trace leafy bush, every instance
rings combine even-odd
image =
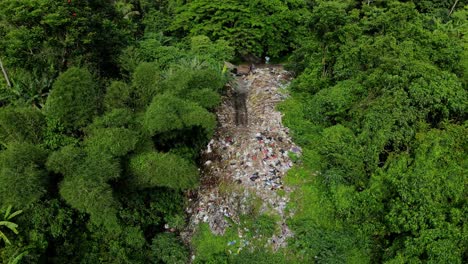
[[[18,143],[23,142],[29,142],[34,144],[38,144],[42,141],[45,125],[45,119],[41,112],[32,108],[4,107],[0,109],[0,143],[3,145],[14,142]]]
[[[104,100],[104,104],[107,110],[118,108],[132,107],[132,94],[131,87],[127,84],[121,81],[114,81],[108,86]]]
[[[92,76],[87,70],[78,68],[70,68],[70,69],[58,77],[54,84],[45,106],[45,114],[48,119],[55,120],[62,124],[67,131],[75,131],[91,122],[93,117],[97,114],[98,106],[98,93],[97,86]]]
[[[301,189],[293,197],[296,215],[291,222],[296,236],[290,247],[304,262],[329,263],[372,263],[376,262],[403,263],[409,262],[460,263],[467,254],[463,240],[463,225],[459,224],[459,216],[466,206],[461,197],[466,193],[466,176],[461,173],[467,158],[460,154],[466,152],[466,107],[461,106],[468,96],[460,69],[462,58],[457,52],[464,44],[439,20],[422,13],[415,7],[423,4],[398,1],[374,1],[362,6],[340,1],[318,1],[311,15],[313,31],[291,59],[298,61],[291,66],[300,74],[292,84],[293,97],[280,107],[285,113],[285,124],[289,125],[296,142],[303,145],[303,167],[290,171],[287,181]],[[456,31],[464,28],[454,19]]]
[[[86,150],[90,153],[105,153],[110,155],[114,157],[118,157],[123,156],[129,152],[135,149],[136,145],[139,140],[139,135],[135,132],[128,129],[122,128],[100,128],[92,131],[90,135],[85,139],[84,143],[86,146]]]
[[[121,49],[129,40],[131,31],[128,23],[122,17],[118,16],[114,7],[106,1],[98,1],[88,2],[78,1],[71,3],[67,1],[58,2],[51,0],[29,1],[5,0],[0,3],[0,30],[1,38],[0,49],[6,60],[6,64],[11,66],[25,69],[32,72],[45,73],[53,75],[64,71],[71,65],[77,65],[88,64],[97,69],[101,74],[113,75],[115,58]]]
[[[74,208],[78,210],[90,214],[90,222],[98,226],[103,226],[110,232],[119,232],[121,229],[116,215],[118,206],[114,199],[111,186],[100,181],[90,178],[95,175],[86,175],[84,171],[75,175],[66,176],[60,185],[60,193],[64,200]],[[95,171],[91,171],[87,173],[92,173]]]
[[[157,137],[158,144],[163,145],[172,145],[176,142],[182,142],[191,143],[198,147],[209,139],[214,132],[216,124],[215,116],[202,107],[195,103],[184,100],[168,94],[164,94],[155,97],[145,113],[143,124],[146,131],[151,135]],[[190,130],[190,141],[187,137]]]
[[[0,207],[11,205],[17,208],[23,208],[37,201],[46,193],[48,186],[48,177],[47,173],[44,169],[44,165],[47,157],[47,152],[37,146],[27,143],[15,143],[9,145],[7,149],[0,152]]]
[[[139,65],[138,66],[133,74],[132,83],[132,94],[131,92],[133,106],[140,110],[145,108],[152,101],[153,97],[161,91],[160,84],[161,79],[159,67],[154,63],[148,63],[144,62]]]
[[[195,187],[198,182],[198,172],[195,166],[188,161],[173,154],[165,154],[154,152],[149,152],[137,155],[130,160],[130,170],[133,176],[132,181],[138,188],[165,187],[176,189],[187,189]]]
[[[231,61],[234,57],[234,48],[229,45],[228,41],[222,39],[212,42],[208,37],[203,35],[195,36],[190,38],[190,42],[191,52],[200,57],[210,57],[217,61]]]
[[[153,263],[159,263],[159,261],[169,264],[182,264],[188,262],[189,254],[188,250],[184,246],[181,242],[174,234],[170,233],[162,233],[153,238],[151,248],[154,255]]]
[[[237,54],[247,55],[248,54],[259,56],[266,54],[273,56],[278,56],[289,50],[295,41],[295,36],[301,34],[300,22],[301,18],[307,14],[304,1],[257,1],[253,3],[241,1],[215,1],[197,0],[181,6],[177,11],[177,14],[171,25],[171,30],[179,32],[187,32],[192,37],[200,35],[206,36],[212,40],[227,40],[231,46],[235,47]],[[196,43],[200,43],[201,39],[196,39]]]

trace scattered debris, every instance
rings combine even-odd
[[[188,240],[199,223],[203,222],[208,223],[213,233],[218,234],[223,234],[230,223],[239,223],[239,217],[252,211],[252,199],[259,198],[261,202],[260,213],[273,213],[279,216],[278,231],[272,238],[268,239],[269,243],[275,250],[285,246],[287,238],[291,237],[292,233],[286,225],[286,219],[291,216],[292,212],[286,213],[286,207],[292,189],[283,185],[283,178],[285,174],[294,164],[287,153],[292,152],[297,156],[301,155],[302,150],[292,142],[288,129],[282,125],[282,114],[275,109],[276,104],[288,97],[284,91],[290,77],[289,73],[278,67],[256,67],[255,73],[240,77],[236,77],[238,86],[246,88],[244,103],[248,117],[244,121],[240,120],[245,114],[239,114],[239,93],[236,87],[229,89],[221,107],[217,111],[219,126],[214,138],[208,145],[204,153],[204,157],[210,157],[204,161],[204,173],[197,197],[187,209],[187,213],[191,214],[190,224],[187,231],[183,234]],[[239,230],[239,239],[250,230]],[[231,241],[228,246],[234,245],[237,241]],[[247,246],[249,241],[241,244]]]
[[[251,71],[252,69],[250,65],[239,65],[237,68],[236,74],[239,76],[246,75],[247,75],[252,72]]]

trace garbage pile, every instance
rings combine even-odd
[[[282,116],[275,108],[277,103],[286,98],[285,88],[290,78],[289,74],[280,67],[271,67],[258,67],[247,76],[237,77],[237,83],[247,89],[246,103],[248,118],[247,124],[239,124],[236,120],[237,112],[235,101],[235,91],[229,91],[222,105],[217,112],[220,125],[214,138],[209,143],[205,151],[204,172],[202,179],[202,184],[198,192],[198,197],[193,200],[187,211],[191,216],[189,230],[186,235],[193,231],[200,222],[208,223],[213,233],[222,235],[231,222],[238,223],[240,215],[248,214],[252,209],[252,200],[256,198],[262,200],[260,212],[272,212],[279,216],[278,228],[279,232],[273,237],[268,240],[275,250],[286,245],[286,238],[293,236],[286,224],[286,219],[291,216],[286,214],[286,207],[291,189],[283,184],[283,178],[288,170],[293,166],[291,155],[301,156],[302,150],[292,142],[288,128],[284,127],[281,122]],[[216,184],[209,185],[206,179],[215,179]],[[244,231],[238,230],[241,238]]]

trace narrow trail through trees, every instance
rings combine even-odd
[[[282,114],[275,109],[277,104],[286,98],[285,88],[289,83],[290,75],[279,66],[258,67],[254,73],[236,79],[229,88],[221,106],[217,112],[219,126],[215,135],[204,152],[204,165],[202,177],[202,183],[197,192],[191,199],[191,204],[187,209],[187,213],[191,216],[188,229],[184,236],[188,242],[200,223],[207,223],[214,234],[224,234],[227,228],[236,228],[243,216],[266,214],[274,217],[277,221],[275,234],[266,241],[274,250],[286,246],[286,238],[293,236],[286,223],[286,219],[293,214],[285,208],[292,190],[288,187],[283,185],[283,177],[293,164],[289,155],[301,155],[301,149],[294,144],[289,135],[289,130],[282,125]],[[238,228],[238,234],[240,238],[244,237],[249,230]]]

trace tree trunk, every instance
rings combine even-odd
[[[323,66],[322,73],[322,78],[325,78],[327,74],[327,47],[325,44],[322,48],[322,54],[323,52],[322,59],[322,68]]]
[[[11,88],[12,86],[8,75],[6,69],[5,69],[1,60],[0,58],[0,67],[3,73],[3,74],[8,86],[9,87]]]

